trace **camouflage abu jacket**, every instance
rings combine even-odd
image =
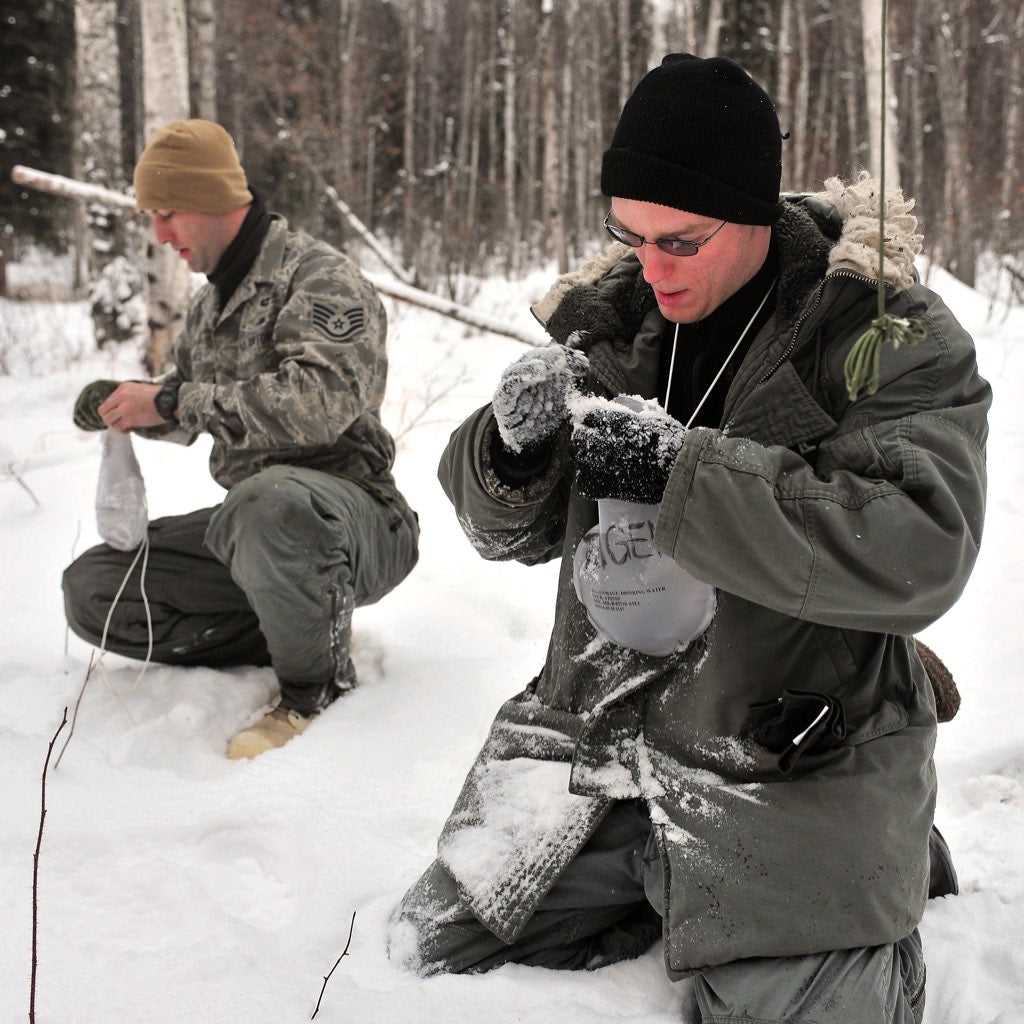
[[[596,633],[573,591],[572,553],[597,521],[597,505],[576,492],[566,436],[549,468],[521,488],[508,487],[495,475],[490,455],[495,423],[488,405],[453,433],[438,474],[467,535],[482,557],[534,563],[561,557],[554,623],[545,662],[537,678],[502,707],[439,839],[437,854],[482,922],[505,941],[514,941],[540,900],[616,799],[645,800],[664,877],[662,900],[666,964],[671,977],[745,957],[798,955],[894,942],[911,932],[924,911],[928,882],[928,840],[935,800],[933,695],[911,637],[955,603],[976,560],[984,517],[986,416],[992,394],[977,372],[973,343],[938,296],[915,280],[912,262],[921,244],[906,202],[889,203],[887,258],[888,310],[920,318],[928,334],[918,345],[883,350],[878,392],[849,401],[842,368],[852,345],[876,314],[878,191],[869,180],[846,187],[833,178],[822,195],[789,201],[775,231],[779,254],[778,302],[729,386],[721,429],[690,429],[675,462],[654,529],[654,547],[717,588],[718,609],[709,629],[686,649],[660,659],[619,647]],[[659,347],[667,329],[634,258],[621,246],[557,285],[534,310],[557,342],[582,339],[592,367],[587,386],[600,394],[656,395]]]
[[[289,232],[286,220],[275,215],[257,258],[221,312],[214,286],[206,284],[191,302],[185,327],[174,347],[175,371],[166,379],[181,381],[178,409],[179,425],[139,433],[188,444],[201,432],[212,434],[211,474],[225,489],[271,465],[285,463],[363,479],[387,477],[394,458],[394,442],[378,416],[386,385],[386,315],[376,292],[346,256],[302,232]]]

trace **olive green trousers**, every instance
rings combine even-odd
[[[616,803],[585,847],[553,886],[519,936],[510,946],[497,938],[472,915],[449,873],[436,860],[406,895],[389,924],[389,953],[394,961],[423,975],[485,971],[510,962],[559,969],[595,969],[644,953],[662,934],[662,920],[654,908],[661,905],[661,868],[645,806],[639,800]],[[695,999],[702,1023],[748,1022],[752,1024],[920,1024],[923,1015],[925,972],[921,940],[916,932],[891,945],[822,952],[809,956],[747,959],[709,968],[693,977]]]
[[[231,488],[221,505],[151,522],[144,577],[142,557],[124,582],[136,552],[122,552],[103,544],[89,549],[65,570],[63,581],[66,615],[73,632],[97,646],[105,635],[105,649],[133,658],[145,658],[151,647],[153,661],[183,665],[272,665],[281,682],[283,705],[309,714],[355,681],[348,650],[353,608],[378,601],[410,573],[418,557],[418,523],[390,478],[361,482],[302,467],[273,466]]]

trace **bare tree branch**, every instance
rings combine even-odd
[[[435,390],[436,381],[432,380],[428,383],[427,389],[423,399],[423,403],[419,410],[406,421],[404,414],[399,428],[393,435],[396,444],[416,427],[422,424],[423,418],[430,409],[449,394],[456,388],[470,379],[465,366],[462,366],[455,378],[451,380],[440,390]]]
[[[352,938],[356,914],[353,910],[348,938],[343,951],[328,974],[324,978],[322,989],[313,1013],[310,1019],[313,1020],[319,1011],[321,1002],[329,979],[341,961],[348,953]]]
[[[35,1019],[38,955],[38,886],[39,862],[46,811],[46,782],[50,759],[59,734],[67,722],[67,707],[65,706],[62,720],[49,743],[41,779],[41,795],[40,818],[34,857],[32,892],[31,978],[30,985],[29,1024],[35,1024]]]
[[[13,461],[0,466],[0,470],[9,478],[13,480],[18,484],[29,494],[36,506],[42,505],[37,497],[18,472],[14,468]]]
[[[90,680],[94,665],[97,650],[93,649],[90,654],[90,657],[85,676],[77,698],[72,716],[70,730],[54,764],[54,772],[58,769],[62,758],[73,736],[79,710],[84,694],[87,685]]]

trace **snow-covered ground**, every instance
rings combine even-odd
[[[542,663],[551,619],[556,568],[483,563],[465,541],[435,478],[436,462],[450,430],[491,394],[501,368],[523,351],[520,344],[471,331],[431,313],[390,302],[392,368],[384,419],[400,438],[396,475],[423,523],[421,563],[407,582],[378,605],[355,613],[360,688],[331,708],[300,740],[251,762],[231,763],[222,756],[226,740],[273,692],[270,670],[165,669],[107,656],[84,694],[74,737],[48,783],[46,828],[40,859],[37,1021],[85,1024],[200,1022],[266,1024],[308,1020],[355,919],[351,945],[326,987],[317,1021],[353,1024],[488,1020],[489,1024],[666,1024],[690,1019],[687,983],[672,985],[663,974],[660,946],[637,960],[589,975],[510,966],[485,976],[420,979],[392,967],[384,951],[385,922],[395,903],[430,860],[438,832],[500,701],[520,689]],[[940,728],[937,758],[941,786],[938,820],[956,857],[962,895],[930,904],[923,925],[929,971],[927,1024],[1018,1024],[1024,1017],[1024,723],[1019,714],[1024,676],[1024,566],[1018,516],[1024,511],[1024,310],[988,316],[988,301],[937,271],[931,279],[976,338],[983,372],[994,384],[988,520],[981,560],[961,603],[923,636],[951,666],[964,698],[958,718]],[[39,821],[40,777],[48,742],[82,686],[91,649],[65,630],[59,577],[68,560],[96,541],[93,501],[101,444],[71,425],[73,397],[90,378],[140,376],[128,352],[94,354],[81,304],[4,303],[0,303],[0,356],[16,375],[0,376],[0,777],[4,778],[0,862],[0,1024],[28,1018],[33,857]],[[220,499],[204,465],[208,450],[136,441],[152,516],[179,513]],[[522,283],[483,282],[473,305],[491,315],[531,325],[527,307],[547,282],[539,273]]]

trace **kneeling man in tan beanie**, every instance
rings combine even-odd
[[[229,758],[251,757],[287,742],[356,681],[349,651],[353,608],[379,600],[408,574],[417,560],[418,524],[391,476],[395,443],[379,419],[387,372],[385,313],[376,292],[347,257],[268,212],[251,191],[230,135],[219,125],[198,119],[171,122],[153,136],[139,159],[134,178],[138,209],[150,216],[158,243],[170,245],[192,270],[209,279],[190,302],[185,328],[174,347],[172,372],[158,383],[94,381],[79,395],[74,421],[85,429],[110,429],[189,444],[203,431],[212,435],[211,474],[228,492],[219,506],[151,522],[144,597],[137,571],[109,612],[134,555],[101,543],[69,565],[63,581],[68,623],[79,636],[98,645],[106,627],[106,648],[130,657],[146,657],[171,665],[272,665],[280,682],[280,698],[229,743]]]

